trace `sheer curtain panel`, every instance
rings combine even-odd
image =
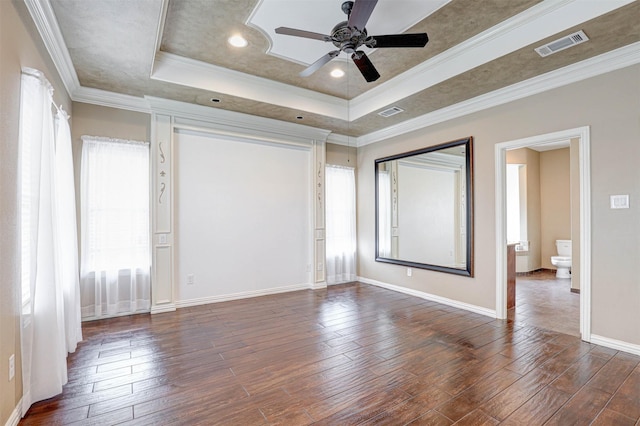
[[[356,280],[356,206],[354,169],[327,165],[326,170],[326,255],[327,284],[333,284],[352,281]]]
[[[150,307],[150,228],[149,189],[149,144],[145,142],[83,136],[81,183],[81,258],[80,276],[82,319],[90,319],[148,311]]]
[[[64,304],[64,316],[66,335],[66,346],[68,352],[74,352],[78,342],[82,340],[80,299],[78,245],[74,173],[69,117],[64,111],[60,110],[57,114],[56,150],[55,157],[56,203],[56,213],[57,226],[60,236],[57,247],[59,268],[59,278],[62,287]]]
[[[36,70],[25,68],[22,74],[21,87],[20,134],[20,211],[22,302],[21,354],[23,387],[22,412],[26,413],[32,403],[46,399],[61,393],[62,387],[67,381],[66,355],[68,351],[74,351],[77,343],[81,338],[80,324],[74,314],[79,308],[74,300],[65,297],[66,288],[73,292],[78,283],[77,273],[77,250],[67,253],[62,251],[76,245],[74,233],[68,233],[70,227],[75,230],[76,224],[71,216],[61,221],[61,216],[68,214],[69,209],[75,211],[73,171],[70,155],[70,140],[65,140],[64,127],[57,142],[60,149],[60,162],[55,151],[52,95],[53,89],[42,73]],[[70,315],[69,321],[64,320]]]

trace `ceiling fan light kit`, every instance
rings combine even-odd
[[[342,11],[348,16],[348,20],[337,24],[328,35],[285,27],[279,27],[274,30],[278,34],[307,38],[332,43],[338,50],[331,51],[317,60],[299,74],[302,77],[308,77],[327,63],[343,52],[349,55],[367,82],[375,81],[381,76],[364,51],[358,49],[363,46],[371,48],[422,48],[428,43],[428,37],[426,33],[399,34],[375,36],[369,36],[366,29],[366,25],[376,5],[378,0],[355,0],[342,3]]]

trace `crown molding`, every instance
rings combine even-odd
[[[329,117],[346,120],[348,116],[348,101],[337,97],[247,74],[188,58],[164,52],[156,53],[155,67],[151,75],[151,79],[202,89],[281,106],[300,111],[304,111]]]
[[[26,6],[33,20],[45,46],[62,80],[68,94],[72,99],[74,93],[80,86],[79,80],[71,59],[65,42],[59,27],[56,17],[49,0],[24,0]]]
[[[294,123],[291,123],[263,117],[205,106],[153,97],[145,97],[153,113],[170,115],[174,117],[174,121],[177,127],[190,128],[206,128],[211,131],[229,136],[237,136],[246,139],[252,135],[257,135],[264,141],[266,136],[279,143],[283,141],[308,143],[312,141],[325,142],[332,131]],[[202,125],[207,123],[210,127]]]
[[[72,100],[76,102],[98,105],[126,110],[140,112],[149,114],[152,112],[148,102],[145,98],[139,97],[87,87],[80,86],[73,94]]]
[[[640,63],[640,41],[606,53],[512,85],[438,110],[368,134],[357,138],[357,146],[360,147],[453,119],[547,91],[603,74]]]
[[[162,2],[160,14],[159,19],[158,26],[156,30],[156,36],[154,44],[154,48],[153,53],[151,59],[151,70],[154,71],[155,65],[156,53],[160,51],[161,47],[164,30],[166,19],[167,17],[169,0],[161,0]]]
[[[443,79],[442,71],[458,62],[468,61],[470,55],[478,54],[506,36],[529,32],[533,26],[543,27],[546,33],[534,39],[539,39],[558,29],[574,25],[628,4],[635,0],[609,0],[605,2],[590,2],[588,8],[579,0],[559,0],[543,2],[410,70],[350,101],[281,83],[161,52],[157,52],[153,78],[158,78],[158,65],[171,65],[168,74],[185,72],[202,81],[202,88],[252,99],[254,89],[263,97],[262,101],[342,119],[355,120],[365,114],[377,110],[394,102],[398,99],[423,89],[428,79]],[[640,41],[581,62],[403,122],[356,138],[339,135],[323,129],[301,132],[316,139],[347,146],[363,146],[476,112],[635,64],[640,63]],[[49,0],[24,0],[30,14],[70,97],[74,101],[146,113],[156,112],[153,105],[167,106],[167,111],[180,115],[179,111],[169,105],[181,104],[184,111],[191,111],[190,107],[205,108],[209,113],[191,113],[211,122],[219,120],[255,127],[252,123],[264,123],[270,130],[275,126],[286,128],[292,127],[314,129],[308,126],[196,105],[166,100],[164,104],[157,98],[147,97],[143,98],[81,86]],[[160,42],[167,1],[163,0],[156,45]],[[217,83],[215,88],[205,86]]]
[[[636,0],[612,0],[604,2],[586,2],[578,0],[559,0],[542,2],[499,24],[418,65],[366,92],[352,99],[349,105],[350,119],[356,120],[368,114],[389,106],[403,99],[462,73],[529,45],[544,38],[580,24],[630,3]]]

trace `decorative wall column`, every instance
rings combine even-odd
[[[326,287],[326,252],[325,229],[325,170],[326,148],[325,142],[316,140],[313,145],[314,181],[314,270],[312,288],[319,288]]]
[[[153,264],[152,277],[152,300],[151,313],[161,313],[175,310],[175,299],[173,286],[174,245],[173,212],[173,166],[172,162],[173,146],[173,118],[169,115],[154,114],[152,116],[151,153],[151,168],[153,188],[152,209],[152,260]]]

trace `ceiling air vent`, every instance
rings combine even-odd
[[[404,112],[404,110],[396,106],[394,106],[379,112],[378,111],[378,115],[379,115],[386,118],[395,115],[399,113]]]
[[[583,31],[579,31],[547,44],[534,49],[540,56],[545,57],[557,52],[582,43],[588,41],[589,39]]]

